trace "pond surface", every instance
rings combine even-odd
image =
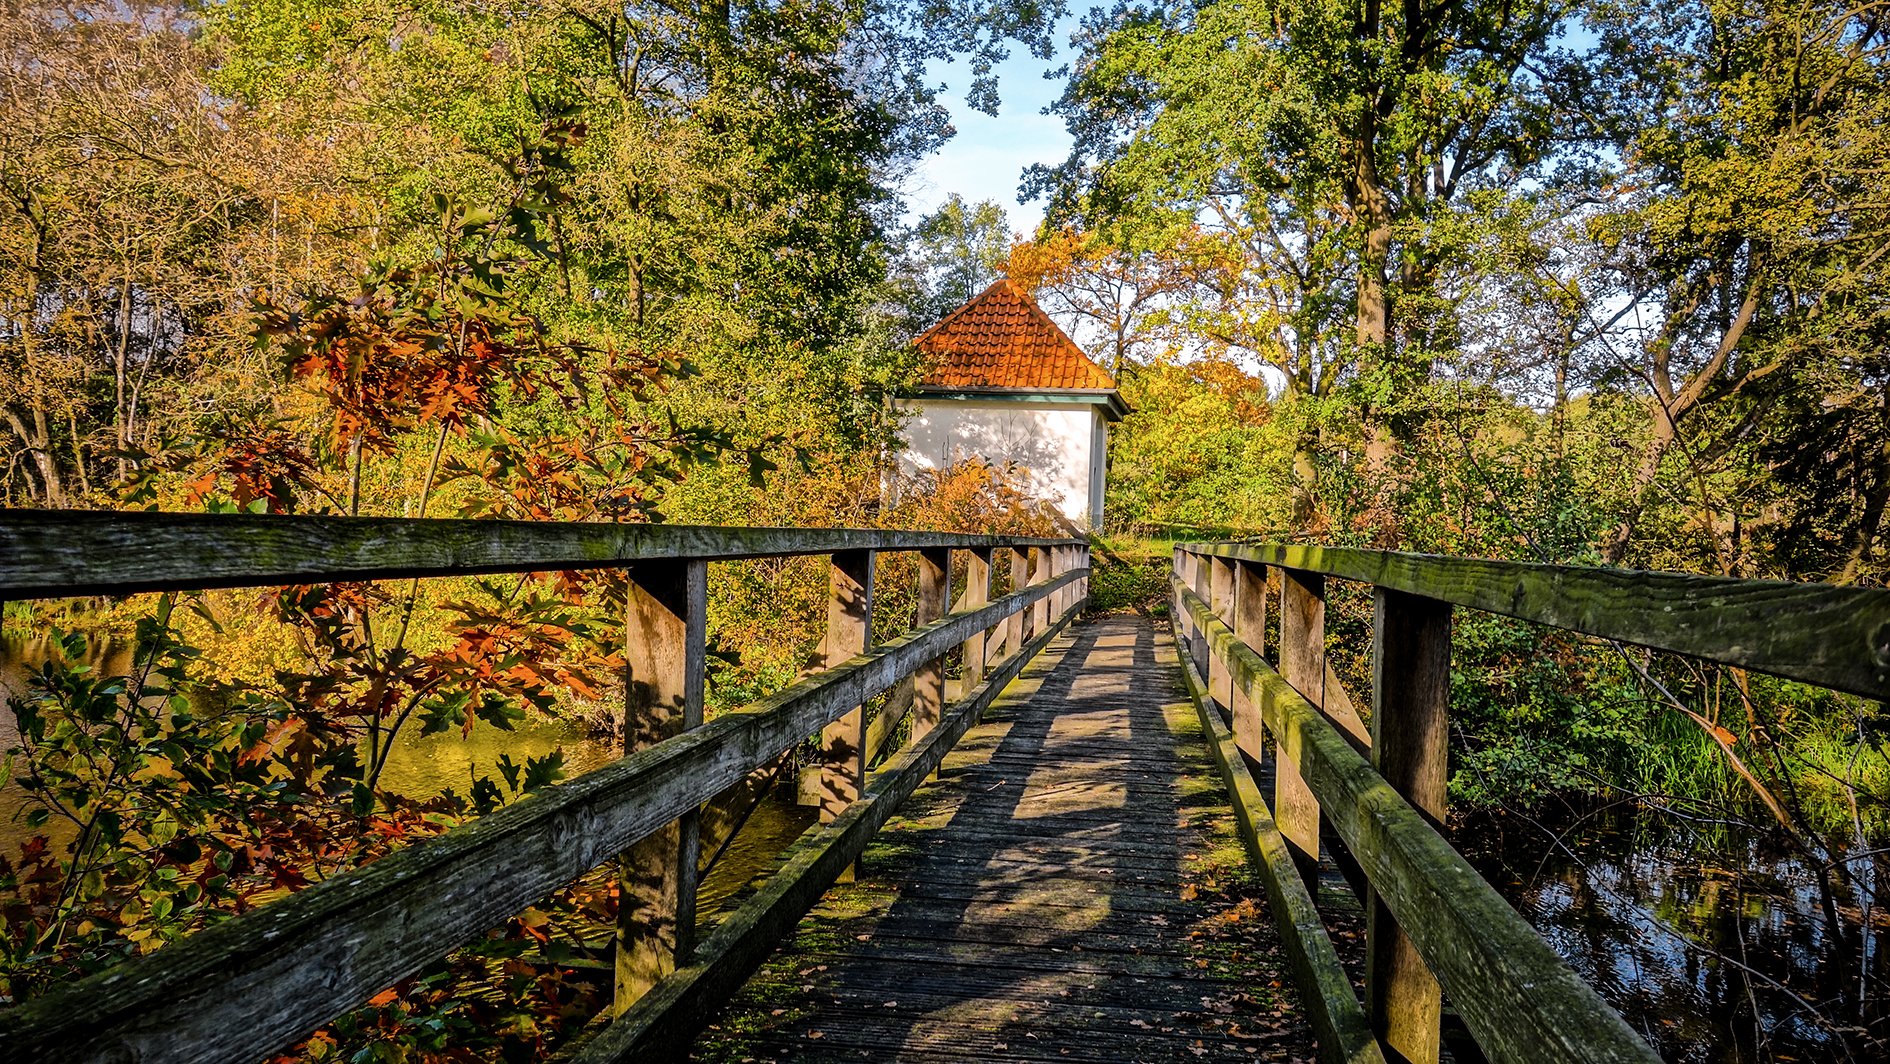
[[[1838,934],[1828,917],[1814,862],[1752,831],[1717,826],[1701,831],[1673,825],[1651,811],[1643,816],[1615,815],[1562,825],[1559,846],[1545,829],[1513,816],[1474,817],[1453,831],[1460,849],[1556,950],[1669,1061],[1738,1064],[1762,1061],[1885,1060],[1887,1048],[1880,1040],[1890,1022],[1890,968],[1883,949],[1890,924],[1879,905],[1859,905],[1888,872],[1882,853],[1850,862],[1860,890],[1838,895]]]

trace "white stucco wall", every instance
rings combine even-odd
[[[1099,527],[1102,514],[1107,426],[1096,405],[919,399],[903,404],[909,415],[903,431],[908,447],[899,454],[900,473],[910,475],[917,471],[942,469],[974,456],[998,466],[1014,464],[1022,475],[1024,490],[1049,503],[1080,530]]]

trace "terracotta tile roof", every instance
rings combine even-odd
[[[920,386],[929,390],[1072,390],[1090,392],[1114,392],[1117,383],[1082,351],[1037,305],[1031,297],[1006,279],[1001,279],[916,339],[915,343],[927,359],[927,373]]]

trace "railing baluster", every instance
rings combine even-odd
[[[1085,563],[1081,549],[1075,546],[1064,547],[1065,563],[1064,571],[1084,568]],[[1078,585],[1072,584],[1065,589],[1064,596],[1065,601],[1064,608],[1065,612],[1073,609],[1080,600]]]
[[[626,604],[624,748],[626,755],[655,745],[702,724],[705,657],[706,561],[644,563],[630,570]],[[697,814],[690,812],[632,846],[619,860],[619,909],[616,946],[614,1007],[620,1013],[687,958],[695,925],[695,896],[699,841]]]
[[[828,625],[824,645],[824,665],[830,668],[847,660],[870,646],[875,552],[864,550],[834,553],[831,557]],[[822,823],[834,821],[860,795],[866,772],[866,735],[864,707],[856,707],[823,729],[820,816]],[[850,867],[839,877],[841,882],[853,882],[855,867]]]
[[[942,549],[918,551],[918,581],[915,627],[922,627],[946,616],[950,600],[951,550]],[[917,743],[939,723],[945,702],[944,681],[944,657],[939,657],[928,662],[915,672],[910,743]]]
[[[1376,588],[1373,635],[1373,700],[1371,757],[1376,770],[1421,813],[1442,829],[1447,800],[1448,701],[1451,646],[1451,606],[1437,600]],[[1438,982],[1374,890],[1368,891],[1367,1012],[1383,1044],[1412,1064],[1434,1064],[1440,1057],[1441,992]]]
[[[1216,616],[1233,628],[1235,607],[1234,564],[1225,558],[1209,558],[1209,594],[1205,596]],[[1225,710],[1232,711],[1232,689],[1231,672],[1219,655],[1208,654],[1208,676],[1210,697]]]
[[[1211,580],[1209,572],[1210,560],[1206,554],[1190,554],[1192,563],[1189,574],[1189,587],[1199,596],[1205,599],[1211,594]],[[1197,661],[1205,661],[1210,655],[1210,647],[1205,633],[1198,625],[1192,629],[1193,635],[1193,649]]]
[[[1230,626],[1238,638],[1262,657],[1266,657],[1265,636],[1267,605],[1267,574],[1264,566],[1241,562],[1234,564],[1234,601]],[[1264,731],[1258,706],[1236,686],[1231,684],[1232,690],[1231,729],[1236,745],[1256,763],[1264,761]]]
[[[1069,569],[1069,549],[1065,547],[1053,547],[1049,549],[1050,567],[1050,578],[1053,579]],[[1069,588],[1065,587],[1054,593],[1049,602],[1048,615],[1053,618],[1060,618],[1067,608]]]
[[[1088,571],[1093,568],[1093,553],[1089,544],[1085,542],[1076,548],[1079,567],[1085,570],[1085,574],[1077,583],[1075,593],[1078,604],[1087,606],[1089,581]]]
[[[1008,659],[1020,652],[1025,644],[1029,610],[1021,610],[1010,617],[1007,626],[1006,644],[1004,658]],[[1010,553],[1010,586],[1013,593],[1024,589],[1030,581],[1028,548],[1011,548]]]
[[[1051,614],[1049,597],[1047,596],[1030,606],[1027,611],[1029,619],[1026,629],[1026,642],[1038,633],[1048,629]],[[1029,549],[1030,584],[1035,585],[1048,582],[1050,578],[1050,559],[1048,549],[1040,547],[1033,547]]]
[[[1324,578],[1318,574],[1282,569],[1279,672],[1314,707],[1323,706],[1326,669],[1324,631],[1325,623]],[[1318,860],[1320,849],[1320,810],[1316,799],[1299,771],[1299,766],[1283,744],[1276,741],[1275,818],[1291,849],[1309,890],[1317,897]]]
[[[1189,616],[1183,606],[1179,590],[1171,584],[1171,622],[1174,636],[1178,643],[1189,640],[1191,629]],[[1185,582],[1189,562],[1183,549],[1178,544],[1172,550],[1171,570],[1175,577]]]
[[[989,549],[967,550],[966,584],[961,607],[970,610],[989,603],[994,551]],[[988,666],[989,649],[992,644],[993,629],[976,633],[962,644],[963,691],[968,692],[982,681]]]

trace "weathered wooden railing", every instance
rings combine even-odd
[[[0,1061],[259,1060],[605,863],[621,860],[615,1018],[566,1054],[585,1062],[680,1054],[716,1000],[732,991],[836,878],[852,866],[874,833],[1001,690],[1085,603],[1089,555],[1083,542],[889,531],[0,511],[0,600],[507,572],[627,569],[626,757],[480,819],[0,1015]],[[831,590],[823,670],[758,703],[702,721],[707,562],[796,555],[828,555]],[[822,827],[797,842],[768,884],[694,944],[698,813],[815,733],[822,735]],[[876,555],[912,551],[920,558],[914,631],[870,646]],[[881,714],[870,738],[864,704],[908,678],[911,740],[870,776],[868,750],[884,746],[898,722]],[[946,705],[944,659],[962,646],[960,699]],[[1012,593],[990,600],[993,560],[1009,553]],[[951,610],[952,551],[966,553],[967,586]]]
[[[1875,698],[1890,696],[1890,591],[1540,565],[1320,547],[1190,543],[1177,546],[1172,586],[1178,649],[1244,837],[1265,882],[1328,1061],[1439,1060],[1442,994],[1447,994],[1485,1056],[1497,1061],[1646,1061],[1658,1059],[1622,1018],[1590,989],[1440,835],[1447,791],[1447,720],[1453,607],[1465,607]],[[1366,880],[1367,946],[1366,999],[1362,1007],[1337,957],[1308,887],[1317,862],[1323,819]],[[1372,711],[1367,729],[1325,662],[1325,579],[1358,581],[1374,588]],[[1276,785],[1270,810],[1249,770],[1263,762],[1271,746]],[[1265,658],[1268,602],[1278,606],[1278,672]]]

